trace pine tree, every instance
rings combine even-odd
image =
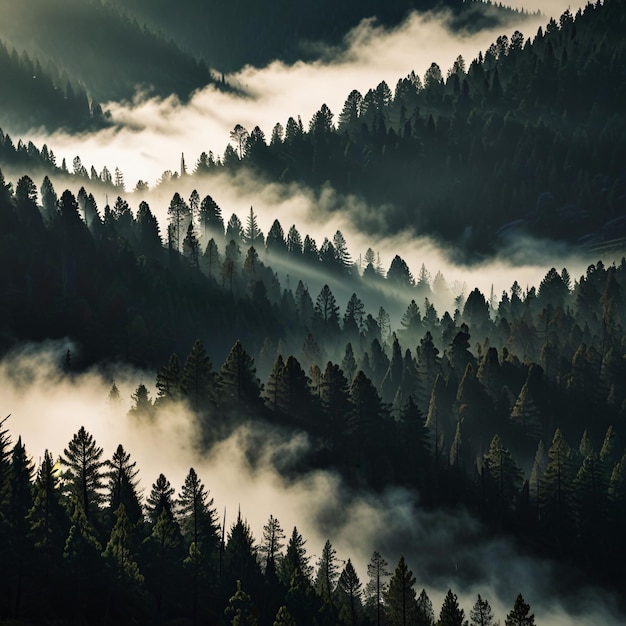
[[[2,563],[10,570],[15,595],[12,599],[13,610],[16,617],[20,617],[23,583],[31,556],[31,542],[29,536],[28,514],[33,505],[32,480],[34,472],[34,467],[19,436],[18,440],[13,448],[8,476],[7,501],[0,503],[6,505],[8,532],[5,540],[8,547],[7,559]]]
[[[505,626],[534,626],[535,623],[534,618],[534,614],[529,614],[530,609],[530,605],[525,602],[520,592],[515,601],[514,606],[505,619]]]
[[[107,471],[103,474],[107,481],[107,503],[111,515],[123,504],[125,509],[124,514],[132,524],[138,524],[143,518],[143,512],[139,497],[137,476],[139,472],[134,461],[130,461],[130,454],[128,454],[120,443],[111,459],[106,462]]]
[[[387,618],[392,626],[407,626],[407,624],[414,624],[417,618],[417,614],[416,593],[414,588],[415,580],[411,570],[409,570],[403,556],[401,556],[398,564],[390,580],[385,597],[385,613]]]
[[[209,499],[209,495],[193,468],[190,468],[183,485],[177,502],[178,518],[180,522],[181,530],[188,547],[188,556],[185,560],[185,564],[190,566],[192,574],[192,620],[195,624],[197,618],[201,575],[205,573],[204,566],[217,551],[219,532],[216,512],[213,506],[213,498]]]
[[[236,521],[229,530],[224,552],[224,571],[226,576],[225,585],[226,590],[235,587],[236,581],[240,580],[247,588],[254,589],[261,583],[262,575],[257,559],[255,542],[248,523],[239,513]]]
[[[141,418],[146,418],[150,419],[153,415],[153,410],[154,406],[150,398],[150,394],[145,384],[140,383],[135,391],[131,396],[133,403],[128,413],[129,416],[133,416]]]
[[[503,513],[514,506],[522,483],[522,471],[512,457],[508,449],[503,446],[499,435],[495,435],[491,442],[488,453],[485,458],[486,465],[497,495],[498,509]]]
[[[181,395],[181,379],[180,362],[176,353],[173,353],[170,357],[167,365],[160,368],[157,373],[156,383],[156,387],[158,391],[155,404],[159,404],[180,399]]]
[[[264,525],[262,541],[258,551],[261,559],[261,565],[266,576],[272,571],[276,574],[277,565],[282,555],[283,542],[285,538],[284,532],[277,519],[270,515],[268,522]]]
[[[481,598],[480,594],[478,594],[476,602],[470,612],[470,622],[471,626],[495,626],[493,612],[488,601]]]
[[[446,595],[442,606],[438,623],[438,626],[464,626],[464,610],[459,607],[457,597],[453,592],[449,589]]]
[[[181,382],[181,388],[188,401],[190,406],[194,411],[201,412],[206,412],[213,401],[215,382],[215,376],[212,370],[212,364],[201,341],[197,339],[194,344],[190,353],[185,362],[182,373]]]
[[[163,474],[160,474],[155,483],[151,486],[151,491],[146,501],[146,509],[148,520],[155,525],[164,509],[168,514],[173,520],[174,514],[174,500],[173,498],[175,491],[170,482]]]
[[[248,246],[252,246],[260,248],[263,242],[263,236],[258,224],[257,217],[252,207],[250,207],[250,212],[247,218],[247,222],[246,227],[243,233],[243,243]]]
[[[383,599],[387,592],[388,585],[386,579],[391,574],[387,570],[388,563],[383,558],[376,550],[372,555],[370,562],[367,567],[367,573],[369,579],[365,589],[365,594],[368,605],[376,610],[376,625],[380,626],[381,622],[383,603]]]
[[[292,533],[287,544],[285,556],[280,560],[279,569],[279,576],[284,585],[289,586],[295,571],[299,570],[304,577],[309,580],[311,576],[313,567],[309,565],[309,557],[307,557],[305,547],[306,542],[294,526]]]
[[[337,562],[336,553],[329,540],[327,540],[322,550],[322,554],[318,563],[318,570],[315,579],[315,590],[324,603],[332,604],[335,587],[339,575]]]
[[[191,222],[191,213],[187,204],[177,191],[171,201],[167,212],[172,240],[171,244],[174,250],[180,253],[183,240],[183,235],[187,230]]]
[[[236,580],[236,593],[229,599],[228,604],[224,612],[225,616],[229,619],[232,626],[256,626],[257,622],[254,612],[254,608],[251,597],[247,593],[242,590],[242,584],[240,580]]]
[[[357,367],[357,363],[353,351],[352,345],[349,341],[346,345],[344,356],[341,363],[341,368],[343,371],[349,384],[351,383],[356,372]]]
[[[572,492],[574,475],[572,450],[564,438],[560,429],[557,429],[548,452],[549,461],[545,471],[543,479],[540,484],[541,491],[540,510],[541,517],[544,522],[558,537],[563,538],[571,530],[572,516]]]
[[[97,446],[93,437],[81,426],[78,432],[73,437],[64,451],[61,462],[67,468],[64,474],[64,481],[67,486],[67,490],[74,496],[82,508],[87,521],[93,523],[103,498],[101,491],[103,484],[105,461],[100,460],[104,450]]]
[[[251,404],[257,404],[260,397],[260,383],[256,376],[256,371],[252,357],[246,352],[240,342],[236,340],[219,372],[218,379],[223,399]]]
[[[75,613],[82,617],[86,609],[93,606],[93,602],[97,601],[94,595],[96,589],[100,586],[101,558],[102,548],[96,537],[92,526],[87,519],[84,508],[78,497],[72,494],[70,505],[72,509],[70,529],[64,547],[64,568],[68,581],[72,586],[72,598]]]
[[[357,623],[357,615],[361,605],[362,584],[349,558],[339,577],[337,586],[340,597],[343,596],[343,601],[348,604],[350,618],[348,622],[349,626],[355,626]]]
[[[435,615],[431,601],[426,592],[423,588],[416,602],[417,606],[417,626],[434,626],[435,622]]]
[[[132,529],[132,524],[126,514],[124,504],[120,503],[114,513],[116,518],[116,522],[111,531],[110,537],[104,552],[103,556],[108,562],[114,571],[116,580],[123,585],[138,585],[142,583],[144,579],[139,570],[138,564],[134,559],[131,550],[132,543],[131,539]]]

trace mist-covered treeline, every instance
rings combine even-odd
[[[184,41],[169,39],[142,26],[108,2],[97,0],[61,0],[51,3],[46,0],[34,0],[27,5],[1,0],[0,7],[3,19],[0,25],[0,37],[4,43],[0,51],[5,87],[2,92],[0,123],[15,132],[43,128],[54,130],[62,127],[83,131],[89,111],[72,110],[88,98],[100,102],[125,99],[132,100],[139,90],[165,97],[175,94],[184,99],[194,90],[211,84],[222,85],[204,62],[184,51]],[[60,112],[59,97],[67,99]],[[72,95],[67,93],[68,81],[72,86]],[[79,98],[80,102],[75,105],[72,98]]]
[[[259,128],[234,127],[235,145],[228,147],[220,163],[232,171],[247,165],[271,180],[296,181],[316,187],[328,181],[340,192],[354,194],[380,206],[382,217],[375,224],[391,234],[412,227],[417,234],[433,234],[455,244],[459,255],[490,252],[512,234],[524,232],[580,244],[602,244],[623,237],[626,194],[623,164],[626,160],[623,105],[624,27],[626,16],[622,0],[610,0],[587,7],[573,15],[568,11],[529,38],[517,30],[510,38],[502,34],[483,55],[471,61],[459,57],[447,73],[434,62],[422,78],[413,73],[388,86],[384,81],[363,94],[353,89],[340,112],[323,105],[306,126],[296,115],[275,125],[269,137]],[[371,224],[356,215],[357,226],[365,231]]]
[[[11,52],[0,39],[0,74],[3,78],[5,86],[0,93],[0,126],[4,127],[8,126],[17,131],[25,131],[41,128],[66,128],[74,130],[95,129],[105,124],[105,117],[100,106],[97,102],[90,103],[82,85],[72,84],[67,76],[62,77],[55,65],[49,62],[44,70],[38,60],[32,60],[27,53],[18,54],[14,48]]]
[[[455,593],[448,589],[436,620],[436,609],[424,588],[419,594],[414,575],[401,555],[395,569],[375,550],[367,567],[367,582],[361,579],[350,559],[341,559],[328,539],[319,556],[314,563],[296,526],[287,533],[273,514],[262,528],[262,537],[255,538],[241,510],[228,529],[219,523],[217,507],[203,478],[191,467],[178,491],[161,472],[144,497],[138,489],[140,469],[121,443],[108,460],[93,436],[82,426],[57,458],[47,450],[36,468],[21,437],[12,442],[4,425],[8,417],[0,423],[0,556],[0,619],[14,618],[12,623],[107,624],[159,623],[168,624],[365,624],[462,626],[466,613],[473,624],[494,624],[494,613],[488,601],[479,595],[472,607],[462,608]],[[535,624],[529,607],[519,593],[508,614],[506,623]]]
[[[225,225],[216,201],[193,192],[188,202],[176,193],[169,204],[166,245],[162,242],[159,224],[145,201],[135,213],[121,196],[101,214],[92,195],[81,189],[76,197],[67,189],[59,198],[47,177],[41,186],[41,205],[35,184],[25,175],[13,189],[3,181],[1,198],[2,340],[4,352],[24,341],[71,336],[81,347],[76,354],[59,355],[69,375],[92,364],[123,361],[154,368],[156,395],[143,384],[136,387],[134,410],[148,417],[158,403],[183,400],[197,413],[201,432],[199,443],[208,449],[249,417],[294,431],[306,431],[314,443],[295,471],[321,467],[339,472],[349,484],[375,489],[398,484],[417,491],[430,507],[465,504],[495,529],[523,539],[536,553],[570,561],[601,582],[620,580],[621,525],[624,520],[624,413],[626,406],[623,327],[626,262],[608,268],[600,261],[574,281],[566,270],[550,269],[539,286],[522,290],[517,282],[499,297],[476,290],[453,295],[440,272],[433,280],[424,266],[416,279],[402,258],[396,255],[386,273],[370,248],[360,268],[351,261],[341,231],[318,247],[312,238],[275,221],[267,235],[262,234],[252,208],[244,224],[234,213]],[[294,285],[299,274],[324,276],[353,294],[341,308],[327,282],[316,294],[300,279],[295,290],[282,286],[272,266],[286,265]],[[368,312],[359,294],[382,303],[405,297],[403,319],[393,327],[384,305]],[[437,312],[437,301],[450,303],[450,311]]]

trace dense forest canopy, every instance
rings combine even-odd
[[[172,15],[170,3],[134,1],[38,3],[45,12],[25,16],[0,2],[6,24],[35,29],[34,46],[26,49],[0,29],[0,67],[16,90],[0,93],[0,417],[0,618],[17,624],[86,623],[393,625],[533,624],[539,622],[623,623],[626,505],[626,254],[626,155],[623,111],[625,2],[606,0],[551,20],[533,36],[502,35],[473,61],[460,56],[447,72],[434,63],[424,72],[349,93],[340,112],[323,105],[305,122],[295,112],[268,132],[235,123],[225,152],[206,151],[186,162],[183,145],[156,183],[130,182],[117,164],[97,168],[80,157],[80,140],[122,131],[98,102],[105,98],[130,98],[139,85],[184,98],[208,83],[225,94],[229,84],[207,68],[219,48],[223,65],[298,58],[305,39],[337,46],[348,29],[375,10],[381,23],[392,26],[420,3],[366,3],[316,10],[309,2],[295,15],[283,2],[279,21],[248,3],[185,3],[186,10]],[[376,242],[398,233],[442,244],[477,273],[511,242],[538,242],[576,253],[577,265],[559,261],[532,285],[521,272],[504,288],[487,290],[409,258],[399,243],[384,263]],[[327,232],[284,210],[262,225],[255,200],[243,208],[221,198],[224,186],[250,183],[285,194],[308,193]],[[12,139],[16,129],[38,126],[79,132],[75,158],[57,159],[54,144]],[[448,2],[456,29],[512,18],[516,13],[485,3]],[[289,26],[291,35],[278,50],[272,28]],[[224,37],[241,36],[229,58],[214,28]],[[184,46],[178,43],[192,15],[199,24]],[[253,529],[249,521],[262,507],[268,518]],[[77,58],[68,32],[89,52]],[[370,245],[354,249],[351,238],[359,232]],[[353,232],[334,226],[340,214]],[[102,55],[101,73],[90,56]],[[289,507],[298,500],[301,521]]]

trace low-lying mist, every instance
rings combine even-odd
[[[466,59],[467,64],[501,35],[500,29],[486,30],[470,35],[451,32],[445,13],[429,14],[412,13],[398,28],[386,29],[367,19],[347,35],[343,46],[331,50],[320,60],[289,65],[276,61],[263,68],[246,67],[226,80],[245,94],[225,93],[210,87],[200,90],[185,105],[176,97],[152,98],[138,92],[132,104],[109,102],[103,107],[111,113],[115,127],[100,132],[80,136],[60,133],[36,138],[40,144],[46,141],[60,159],[64,157],[69,165],[78,153],[86,166],[94,165],[99,172],[106,165],[111,171],[117,166],[125,173],[127,186],[131,189],[140,178],[153,185],[165,170],[179,170],[181,152],[185,154],[188,163],[193,165],[202,151],[222,154],[229,141],[229,134],[237,123],[250,130],[259,125],[268,139],[277,121],[284,125],[290,116],[300,116],[305,126],[324,102],[337,117],[348,94],[355,88],[363,93],[385,80],[393,91],[396,81],[414,71],[422,77],[432,62],[438,63],[444,74],[460,54]],[[527,36],[534,36],[538,27],[547,21],[547,16],[520,16],[520,23],[510,27],[509,37],[517,27]]]
[[[416,589],[426,588],[438,613],[446,590],[451,587],[468,614],[478,592],[488,599],[500,619],[508,613],[518,592],[529,602],[539,624],[547,626],[576,623],[612,626],[625,623],[611,595],[576,581],[576,588],[567,586],[577,577],[548,562],[525,555],[508,539],[493,536],[464,509],[427,510],[420,506],[419,495],[394,487],[379,493],[350,490],[335,473],[316,471],[301,475],[288,471],[289,479],[276,468],[288,469],[310,446],[306,436],[286,433],[255,420],[253,415],[230,435],[207,451],[200,450],[194,417],[183,404],[156,413],[153,419],[144,420],[129,416],[130,397],[137,385],[144,381],[154,395],[150,374],[121,366],[69,376],[60,367],[68,348],[75,351],[81,348],[63,341],[28,345],[6,355],[0,364],[1,411],[11,417],[5,423],[14,442],[20,437],[37,465],[46,448],[57,458],[83,424],[109,459],[120,442],[137,464],[144,497],[149,493],[151,484],[162,472],[179,491],[189,468],[193,466],[213,498],[221,520],[225,509],[227,530],[240,509],[258,540],[270,514],[277,518],[288,534],[295,525],[306,540],[312,563],[317,561],[326,538],[331,541],[341,563],[351,557],[363,582],[366,578],[366,566],[374,549],[382,553],[392,571],[402,554],[417,578]],[[121,393],[119,401],[110,401],[109,393],[113,380]]]

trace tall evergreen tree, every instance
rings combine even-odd
[[[505,618],[505,626],[534,626],[535,623],[534,618],[534,614],[530,614],[530,605],[525,602],[521,592],[516,598],[513,608]]]
[[[357,622],[357,616],[361,607],[361,603],[362,585],[350,559],[349,558],[339,576],[337,586],[341,603],[345,602],[349,610],[349,620],[346,622],[351,626],[356,626]]]
[[[322,550],[322,554],[318,562],[318,568],[315,580],[315,588],[318,595],[324,603],[333,604],[333,598],[337,581],[339,575],[339,571],[337,563],[336,552],[332,546],[331,542],[327,540]]]
[[[191,408],[195,411],[202,412],[206,412],[213,400],[215,392],[215,376],[212,370],[212,364],[201,341],[197,339],[194,344],[190,353],[185,362],[182,373],[181,382],[181,388],[187,399]]]
[[[493,612],[488,601],[481,598],[480,594],[478,594],[476,602],[470,612],[470,622],[471,626],[495,626]]]
[[[68,492],[76,498],[76,502],[81,506],[87,521],[93,524],[96,520],[99,508],[103,498],[102,490],[106,461],[100,461],[104,450],[97,445],[92,435],[90,435],[82,425],[79,430],[73,437],[65,449],[61,460],[63,465],[67,468],[64,473],[64,479]]]
[[[449,589],[444,599],[442,606],[438,623],[438,626],[464,626],[464,610],[459,607],[457,596]]]
[[[367,567],[368,581],[365,590],[365,594],[368,605],[374,608],[376,617],[375,617],[377,626],[382,623],[382,618],[383,600],[387,592],[388,585],[387,578],[391,573],[386,569],[388,564],[379,552],[375,551],[372,555],[370,562]]]
[[[309,563],[309,558],[306,554],[305,546],[306,542],[295,526],[287,543],[285,556],[281,559],[279,567],[279,575],[282,582],[287,586],[291,585],[292,577],[297,569],[301,574],[309,581],[312,574],[312,567]]]
[[[407,624],[414,624],[417,618],[416,592],[414,588],[415,580],[411,570],[409,570],[403,556],[401,556],[398,564],[390,580],[385,596],[385,612],[388,622],[393,626],[407,626]]]

